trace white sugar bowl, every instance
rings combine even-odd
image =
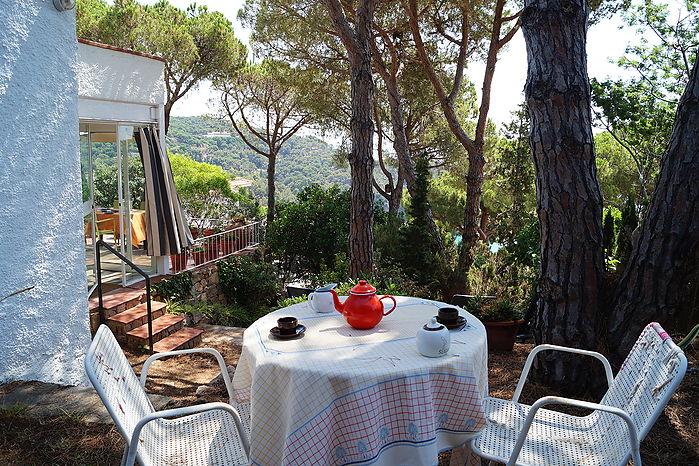
[[[448,353],[450,345],[450,334],[446,327],[435,320],[437,319],[433,317],[430,323],[424,325],[417,333],[416,339],[417,343],[417,349],[422,355],[435,358],[444,356]]]

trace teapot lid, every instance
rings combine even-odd
[[[435,317],[432,317],[430,322],[424,325],[423,328],[426,330],[431,331],[435,331],[440,330],[445,328],[442,324],[438,323]]]
[[[351,294],[362,295],[367,295],[376,293],[376,289],[372,286],[365,280],[360,280],[358,284],[353,287],[350,291]]]

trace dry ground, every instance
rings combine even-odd
[[[36,419],[23,415],[22,408],[0,412],[0,465],[118,465],[124,444],[114,426],[83,423],[77,415],[65,415],[53,418]],[[646,465],[699,465],[699,342],[687,351],[690,368],[679,390],[642,444],[640,452]],[[220,400],[226,401],[225,390],[218,390],[201,397],[196,396],[196,387],[207,384],[219,374],[218,366],[211,357],[200,355],[187,355],[169,359],[152,367],[149,388],[153,392],[174,397],[174,405],[185,405],[197,402]],[[517,344],[513,353],[490,353],[490,395],[507,398],[511,397],[524,361],[532,345]],[[218,339],[203,342],[203,346],[213,346],[222,352],[227,364],[236,364],[240,353],[240,347],[224,344]],[[521,400],[528,402],[551,392],[544,387],[528,383]],[[128,353],[129,359],[138,374],[147,355]],[[448,463],[448,453],[440,458],[440,464]]]

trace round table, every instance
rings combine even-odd
[[[446,356],[439,358],[423,357],[416,349],[415,334],[446,303],[407,297],[397,297],[397,308],[371,330],[357,330],[350,327],[339,313],[317,314],[306,301],[277,311],[258,320],[245,331],[243,349],[233,380],[237,403],[245,424],[250,430],[252,463],[266,466],[278,464],[364,464],[409,465],[436,464],[438,452],[463,445],[486,425],[482,401],[487,394],[487,349],[485,329],[482,323],[461,308],[459,313],[469,321],[465,327],[451,332],[451,348]],[[281,316],[294,316],[307,328],[302,337],[289,340],[278,339],[268,333]]]

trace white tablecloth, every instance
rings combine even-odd
[[[372,330],[354,330],[339,313],[321,314],[314,312],[307,303],[297,304],[262,317],[245,331],[243,349],[233,380],[238,406],[245,423],[250,429],[252,463],[259,465],[375,464],[398,465],[437,464],[437,453],[463,444],[486,426],[482,400],[487,395],[487,351],[485,328],[476,318],[460,309],[460,314],[468,319],[468,325],[459,331],[452,331],[450,352],[444,357],[435,359],[422,356],[417,352],[415,339],[416,331],[446,304],[422,299],[397,297],[398,307]],[[294,315],[307,329],[303,337],[291,340],[279,340],[268,333],[280,316]]]

